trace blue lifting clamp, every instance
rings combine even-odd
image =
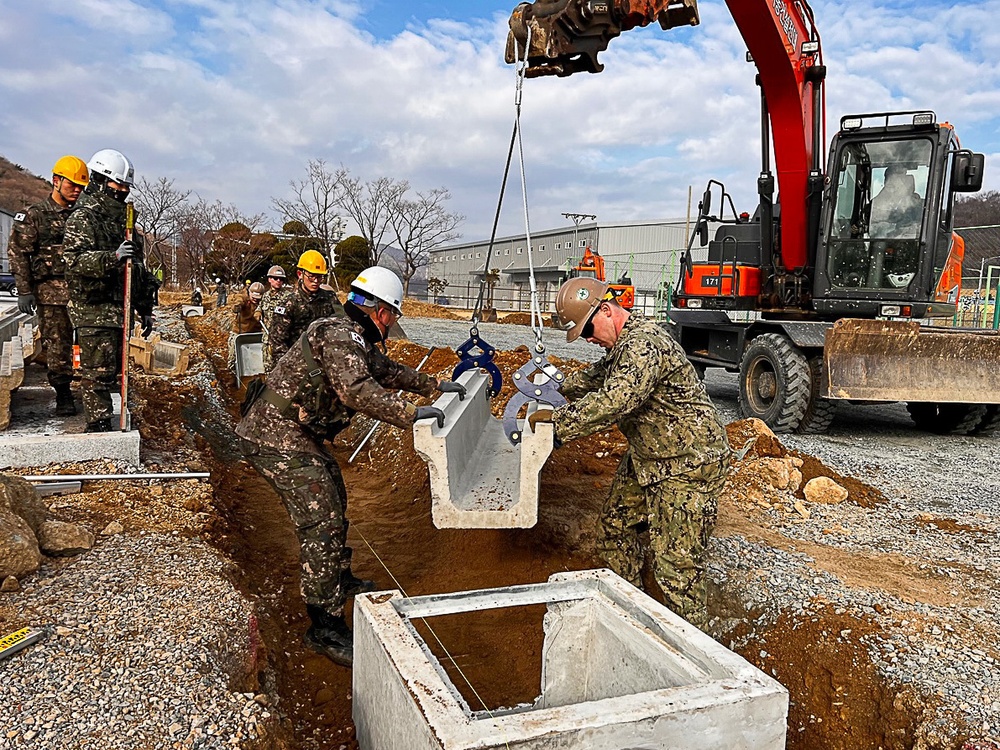
[[[452,380],[456,380],[461,374],[470,369],[477,368],[485,370],[491,377],[491,386],[488,392],[489,399],[498,394],[502,388],[502,374],[493,360],[496,349],[479,336],[478,328],[474,324],[470,331],[470,338],[459,347],[456,352],[461,360],[454,370],[452,376]]]

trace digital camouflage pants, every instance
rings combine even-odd
[[[65,305],[38,304],[37,311],[42,342],[46,349],[46,361],[48,382],[54,387],[69,384],[73,378],[72,355],[72,338],[73,328]]]
[[[346,598],[340,577],[350,569],[351,550],[346,544],[348,524],[345,514],[346,489],[339,466],[334,459],[307,453],[283,453],[243,440],[245,456],[278,493],[292,521],[300,544],[301,592],[305,603],[321,607],[334,616],[342,615]]]
[[[112,391],[120,391],[120,379],[123,329],[119,328],[102,328],[82,327],[77,329],[77,339],[80,350],[80,366],[82,398],[88,424],[113,417]]]
[[[699,628],[707,626],[706,592],[704,560],[707,547],[717,517],[718,497],[724,485],[728,462],[710,465],[695,471],[644,487],[638,483],[631,460],[631,451],[627,451],[618,468],[599,521],[598,551],[611,569],[637,587],[642,588],[641,574],[645,555],[641,534],[648,527],[654,577],[669,608]]]

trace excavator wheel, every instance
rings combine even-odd
[[[988,406],[980,404],[948,403],[916,402],[907,402],[907,409],[917,428],[938,434],[968,434],[976,428],[982,421],[988,410]]]
[[[809,405],[811,382],[809,365],[805,356],[788,338],[780,334],[768,333],[754,338],[747,347],[741,362],[739,404],[744,417],[761,419],[777,434],[793,432],[801,424]]]
[[[795,431],[800,434],[822,434],[826,432],[832,422],[837,410],[837,402],[823,397],[821,393],[821,382],[823,363],[822,354],[808,358],[808,363],[810,374],[810,391],[809,400],[802,420]]]
[[[989,436],[994,434],[1000,426],[1000,405],[996,404],[987,404],[985,413],[977,425],[969,431],[969,435],[982,436]]]

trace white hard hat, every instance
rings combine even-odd
[[[87,165],[91,173],[103,176],[117,183],[130,185],[134,185],[134,168],[130,160],[120,152],[112,149],[102,149],[93,155]]]
[[[397,274],[388,269],[380,266],[372,266],[361,272],[351,284],[351,289],[362,292],[365,297],[377,299],[393,307],[397,313],[402,314],[403,285]],[[365,305],[365,299],[358,299],[352,295],[351,301],[357,304]]]

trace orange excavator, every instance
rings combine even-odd
[[[776,432],[823,432],[830,425],[837,400],[905,403],[916,425],[929,431],[986,434],[1000,428],[1000,335],[993,331],[928,326],[933,318],[952,317],[958,308],[964,240],[953,231],[955,195],[981,190],[985,157],[962,147],[953,127],[928,110],[844,115],[827,151],[825,147],[825,67],[820,36],[808,0],[724,0],[747,46],[747,59],[756,66],[760,98],[761,163],[755,211],[738,213],[724,184],[710,179],[703,195],[667,325],[698,371],[717,366],[739,375],[740,406],[744,416],[760,418]],[[518,5],[511,16],[506,61],[527,61],[526,77],[602,71],[598,56],[622,32],[657,21],[663,29],[700,23],[696,0],[538,0]],[[694,262],[691,250],[697,237],[708,249],[708,261]],[[719,225],[710,240],[709,224]]]
[[[594,278],[599,281],[606,281],[605,270],[605,262],[602,256],[588,245],[578,265],[570,270],[570,277],[585,277]],[[623,308],[631,310],[635,302],[635,289],[628,276],[622,276],[618,282],[609,284],[609,288],[615,295],[618,302]]]

